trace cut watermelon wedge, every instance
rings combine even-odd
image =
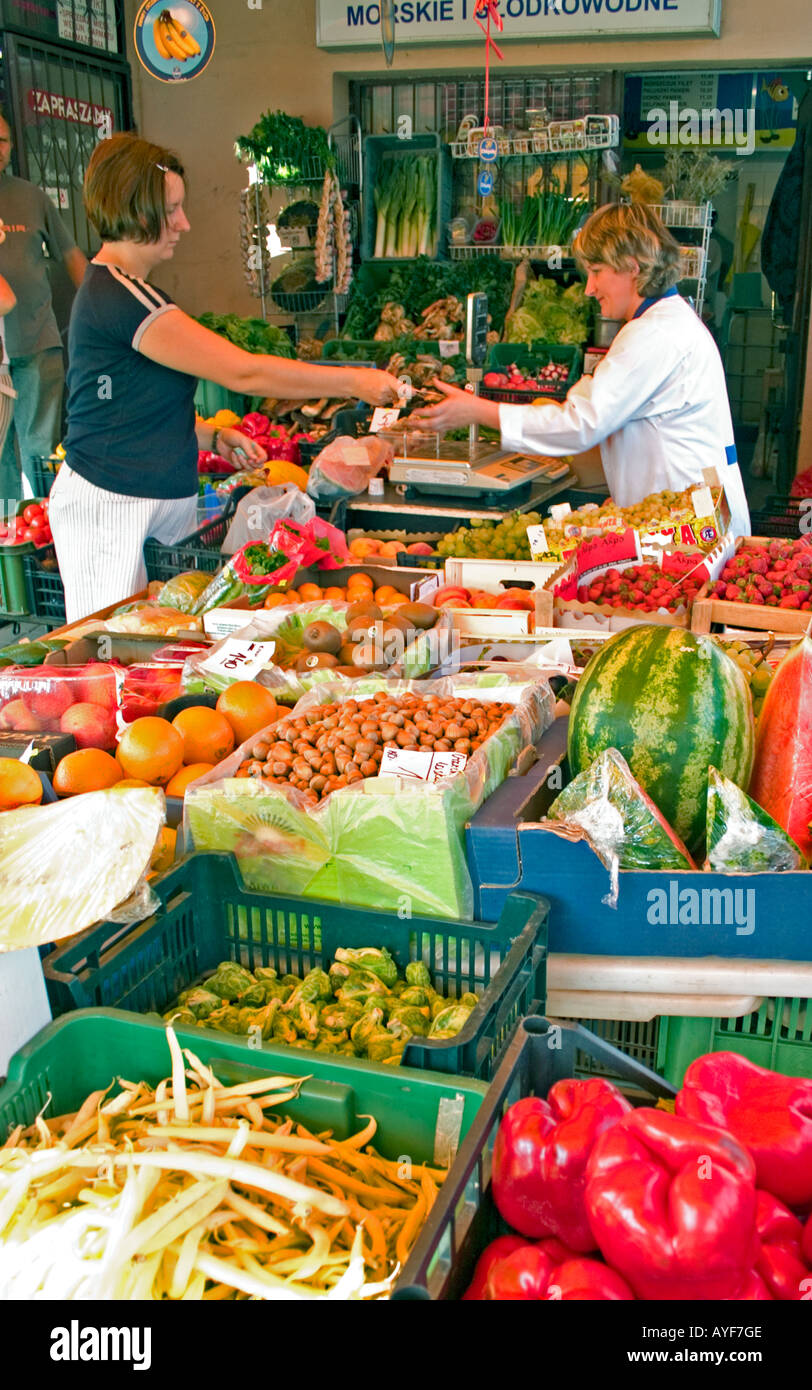
[[[812,736],[812,640],[806,635],[787,655],[779,665],[767,692],[758,725],[754,768],[749,789],[751,796],[793,839],[807,860],[812,859]]]

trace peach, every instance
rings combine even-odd
[[[109,710],[114,710],[118,703],[115,677],[110,665],[100,662],[90,662],[83,667],[81,675],[75,681],[75,699],[77,703],[90,703]]]
[[[28,709],[23,699],[17,698],[7,703],[0,713],[0,727],[4,730],[39,732],[43,727],[42,721]]]
[[[58,719],[74,702],[75,698],[70,681],[55,679],[47,684],[43,683],[42,687],[25,693],[23,700],[30,711],[43,721]]]
[[[116,739],[116,718],[113,712],[94,702],[78,702],[70,707],[62,716],[60,722],[61,733],[72,734],[79,748],[93,747],[107,749],[114,747]]]
[[[354,539],[349,545],[350,554],[362,560],[381,553],[381,542],[365,537],[360,537]]]
[[[385,542],[381,546],[379,553],[382,557],[393,557],[400,553],[406,553],[406,545],[399,541],[394,540]]]
[[[409,544],[406,548],[408,554],[428,556],[434,553],[432,546],[424,542],[416,542]]]

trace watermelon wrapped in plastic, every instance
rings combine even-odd
[[[799,847],[779,824],[741,789],[712,766],[709,770],[707,802],[707,868],[720,873],[775,872],[804,870],[809,866]]]
[[[625,759],[617,749],[609,748],[599,755],[587,769],[577,775],[553,802],[547,814],[548,821],[575,828],[586,837],[601,860],[613,874],[618,870],[697,869],[688,851],[651,799],[633,776]]]

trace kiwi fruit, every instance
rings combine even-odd
[[[388,630],[397,630],[404,634],[409,633],[412,629],[412,625],[402,616],[400,608],[384,620],[384,628]]]
[[[345,667],[352,666],[354,658],[354,654],[356,649],[352,643],[346,642],[340,649],[337,655],[340,664]]]
[[[372,642],[361,642],[354,648],[353,663],[355,667],[362,667],[369,670],[382,670],[386,668],[386,663],[379,660],[381,653],[376,643]]]
[[[375,625],[381,618],[376,619],[370,614],[363,614],[355,617],[348,622],[345,637],[345,641],[354,642],[368,638],[374,634]]]
[[[336,667],[339,663],[336,655],[325,651],[305,651],[300,654],[295,663],[295,670],[299,672],[306,672],[311,670]]]
[[[347,626],[355,619],[361,617],[368,618],[370,622],[381,619],[383,615],[380,607],[373,600],[362,600],[351,603],[346,612]]]
[[[427,630],[433,627],[437,621],[439,615],[437,609],[431,606],[416,602],[399,606],[398,615],[407,621],[410,627],[422,630]]]
[[[340,650],[343,641],[342,634],[330,623],[323,621],[316,621],[311,623],[304,629],[302,637],[303,645],[308,651],[316,653],[329,653],[334,655]]]

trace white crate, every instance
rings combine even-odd
[[[533,630],[535,614],[527,610],[495,609],[457,609],[452,608],[445,610],[450,613],[455,631],[462,637],[468,638],[500,640],[526,636]]]
[[[514,580],[531,581],[535,589],[542,589],[550,577],[561,567],[559,561],[547,562],[519,561],[462,557],[449,557],[445,565],[445,584],[458,584],[465,588],[478,588],[489,592],[501,587],[510,587]]]

